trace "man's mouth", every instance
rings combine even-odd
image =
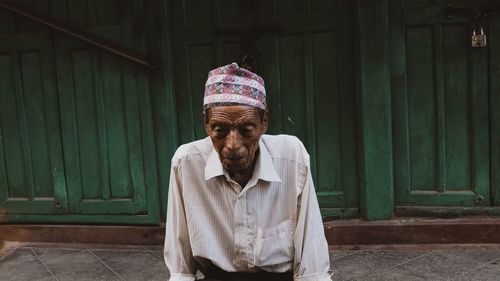
[[[230,158],[225,158],[228,160],[232,162],[237,162],[241,161],[244,157],[228,157]]]

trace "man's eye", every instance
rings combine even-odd
[[[246,134],[246,135],[250,134],[254,132],[255,128],[254,126],[248,125],[250,126],[245,126],[240,129],[240,131],[242,134]]]
[[[227,128],[225,128],[221,126],[215,126],[213,130],[217,135],[223,135],[227,133]]]

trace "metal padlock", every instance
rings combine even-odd
[[[472,47],[485,47],[487,44],[486,33],[485,35],[483,27],[480,28],[480,32],[479,35],[476,31],[476,29],[473,30],[472,39]]]

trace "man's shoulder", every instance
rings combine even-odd
[[[298,162],[299,164],[309,165],[309,155],[302,142],[295,136],[282,134],[280,135],[263,135],[261,138],[262,141],[272,158],[279,159],[285,159]]]
[[[182,145],[178,147],[172,158],[172,164],[177,163],[183,159],[189,156],[195,155],[199,155],[205,158],[210,154],[213,148],[211,141],[209,137],[202,139],[187,143]]]

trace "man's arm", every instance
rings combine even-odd
[[[304,167],[306,175],[305,183],[299,198],[299,202],[300,206],[298,215],[297,224],[294,235],[294,242],[295,252],[293,268],[295,281],[330,281],[331,279],[328,273],[330,265],[328,247],[324,232],[323,224],[311,174],[310,167]]]
[[[193,258],[188,232],[184,206],[184,201],[182,196],[181,171],[180,167],[176,166],[172,163],[170,178],[168,200],[166,227],[164,250],[164,259],[170,273],[170,281],[195,281],[196,264]]]

